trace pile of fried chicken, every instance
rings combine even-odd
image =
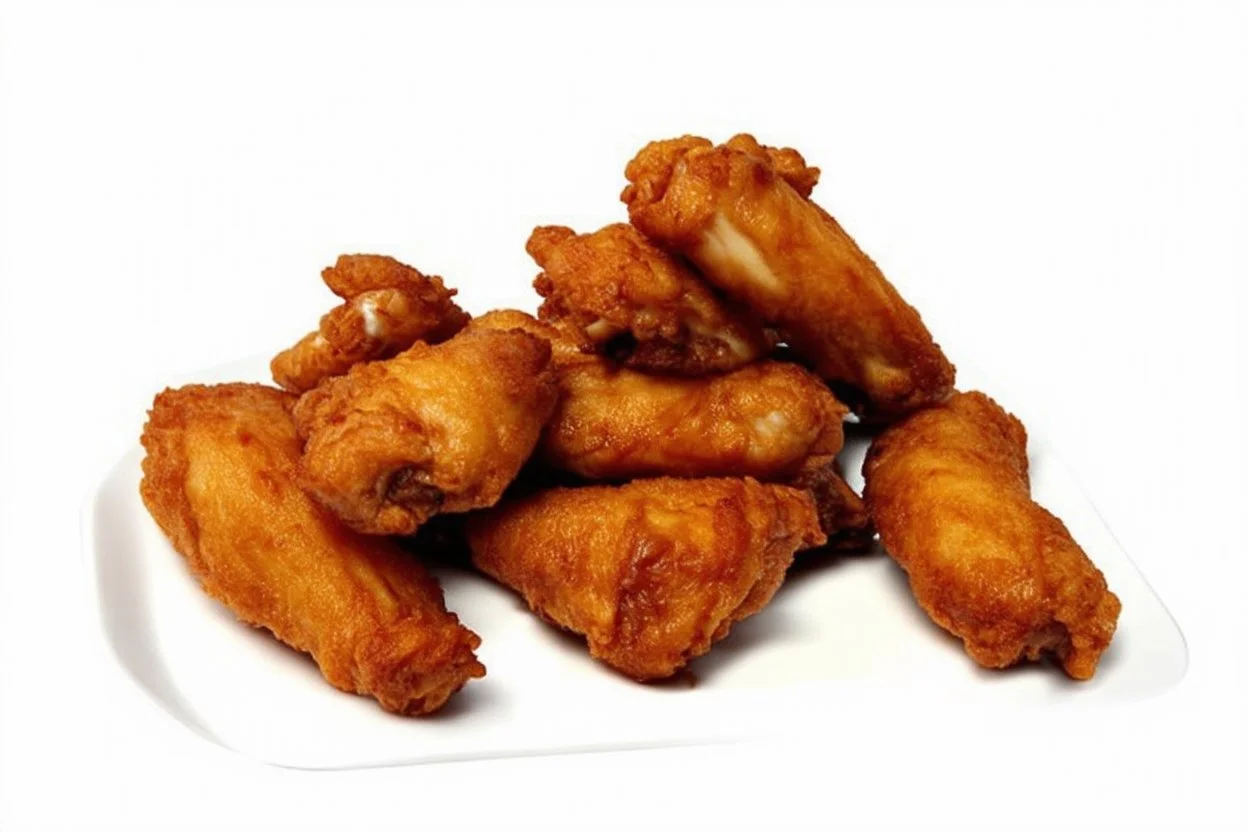
[[[381,255],[342,256],[322,277],[342,302],[270,365],[277,387],[249,384],[194,385],[158,394],[143,433],[142,500],[203,587],[244,621],[313,656],[328,682],[404,714],[429,714],[485,669],[474,654],[481,640],[449,610],[421,555],[462,550],[475,568],[518,593],[541,619],[584,636],[591,655],[637,681],[668,678],[770,602],[799,551],[823,548],[863,552],[878,541],[906,572],[917,603],[983,667],[999,668],[1051,654],[1072,679],[1090,679],[1116,628],[1120,602],[1062,522],[1031,500],[1024,426],[983,393],[955,391],[955,372],[918,315],[834,219],[810,199],[820,174],[796,150],[771,148],[741,134],[720,145],[691,136],[648,144],[626,167],[628,221],[586,234],[555,225],[534,229],[526,248],[541,269],[533,285],[543,300],[537,317],[514,309],[467,315],[441,280]],[[875,434],[864,466],[865,494],[854,494],[837,463],[848,414]]]

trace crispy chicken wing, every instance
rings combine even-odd
[[[355,530],[375,534],[410,534],[434,514],[461,512],[494,504],[528,458],[555,403],[557,392],[548,342],[523,332],[471,327],[456,337],[435,347],[420,342],[392,359],[354,366],[346,376],[331,379],[301,398],[294,412],[301,436],[307,439],[301,466],[301,482],[308,491]]]
[[[629,224],[611,224],[591,234],[577,234],[563,226],[537,227],[530,237],[526,249],[544,271],[535,280],[534,287],[546,299],[539,313],[544,320],[567,319],[584,332],[597,347],[625,365],[654,372],[691,375],[735,369],[766,354],[773,344],[764,329],[719,296],[687,265],[655,246]]]
[[[1119,599],[1109,590],[1103,577],[1058,519],[1031,500],[1024,426],[983,393],[957,393],[944,404],[918,413],[884,431],[872,444],[865,464],[866,500],[885,548],[907,572],[916,599],[937,624],[962,639],[970,656],[982,666],[997,668],[1052,652],[1073,679],[1090,679],[1114,632],[1120,609]]]
[[[344,302],[322,317],[318,330],[310,333],[290,348],[278,354],[270,364],[275,382],[296,394],[313,388],[326,378],[342,375],[357,363],[391,357],[420,340],[436,344],[453,336],[466,325],[470,317],[451,300],[457,291],[446,288],[438,275],[429,277],[389,257],[378,255],[341,255],[334,266],[322,271],[324,281]]]
[[[847,410],[818,378],[794,364],[762,361],[722,375],[693,378],[648,375],[601,362],[579,362],[559,373],[563,394],[542,438],[541,455],[548,464],[595,480],[669,475],[682,477],[751,476],[764,480],[789,479],[804,467],[825,467],[843,446],[842,420]]]
[[[591,654],[636,680],[666,678],[727,635],[732,624],[763,609],[780,585],[796,550],[823,543],[812,502],[806,493],[780,485],[763,485],[751,479],[638,480],[626,485],[550,489],[467,517],[468,537],[474,563],[492,577],[519,592],[535,612],[552,623],[586,636]]]
[[[625,173],[631,184],[622,193],[633,224],[657,243],[687,256],[711,283],[781,330],[787,342],[808,360],[823,378],[851,387],[863,401],[857,403],[866,417],[881,422],[942,400],[952,389],[955,370],[932,339],[920,318],[834,219],[807,198],[813,181],[796,151],[761,147],[750,135],[739,135],[720,147],[695,137],[650,143],[629,163]]]
[[[141,440],[146,452],[140,489],[144,503],[208,594],[225,604],[244,622],[270,630],[280,640],[313,656],[327,680],[339,689],[374,696],[385,709],[408,715],[435,711],[468,680],[485,675],[473,652],[481,641],[446,610],[439,585],[416,560],[389,541],[355,534],[313,501],[294,482],[301,444],[290,414],[294,396],[260,385],[231,384],[209,387],[193,385],[157,395]]]

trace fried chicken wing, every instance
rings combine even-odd
[[[654,241],[689,258],[712,284],[781,330],[787,342],[827,380],[850,386],[861,398],[863,416],[881,422],[942,400],[952,389],[955,372],[916,313],[834,219],[807,198],[814,183],[797,151],[761,147],[751,136],[741,135],[718,147],[696,136],[649,144],[627,165],[626,176],[631,184],[622,192],[632,223]]]
[[[447,289],[439,276],[428,276],[389,257],[378,255],[341,255],[334,266],[325,269],[321,275],[328,287],[345,301],[321,318],[319,328],[276,356],[271,363],[272,378],[282,387],[298,394],[314,388],[326,378],[342,375],[357,363],[391,357],[421,340],[433,344],[449,339],[467,324],[469,317],[452,299],[457,290]]]
[[[591,654],[638,681],[667,677],[727,635],[732,624],[763,609],[780,585],[796,550],[824,542],[809,494],[783,486],[761,484],[751,479],[638,480],[626,485],[552,489],[467,516],[467,534],[475,565],[492,577],[519,592],[543,619],[586,636]]]
[[[294,412],[301,436],[307,439],[301,464],[301,483],[314,497],[357,531],[374,534],[412,534],[428,517],[493,505],[530,455],[555,404],[557,389],[547,341],[522,332],[472,327],[437,347],[418,343],[392,359],[354,366],[347,375],[330,379],[301,398]]]
[[[847,410],[818,378],[794,364],[762,361],[722,375],[688,378],[649,375],[601,362],[581,362],[560,371],[561,399],[543,436],[540,456],[550,465],[592,479],[621,479],[666,475],[684,477],[751,476],[765,481],[794,477],[804,467],[825,467],[840,450],[844,440],[842,420]]]
[[[578,234],[561,225],[535,228],[525,248],[543,270],[533,284],[545,300],[539,314],[544,320],[567,319],[584,332],[597,347],[625,365],[653,372],[692,375],[732,370],[765,355],[774,344],[762,327],[728,304],[685,264],[652,244],[629,224],[611,224],[591,234]]]
[[[268,629],[281,641],[313,656],[326,679],[338,689],[374,696],[385,709],[406,715],[435,711],[470,679],[486,674],[473,652],[481,640],[445,609],[440,587],[419,562],[387,540],[362,536],[350,531],[308,497],[294,482],[301,444],[290,414],[294,396],[260,385],[230,384],[209,387],[194,385],[158,394],[141,438],[146,454],[140,491],[146,507],[205,590],[248,624]]]
[[[944,404],[915,414],[884,431],[871,446],[864,466],[866,501],[885,548],[907,572],[916,599],[937,624],[962,639],[970,656],[982,666],[997,668],[1052,652],[1075,680],[1091,678],[1114,633],[1121,604],[1104,579],[1061,522],[1031,499],[1024,426],[985,394],[957,393]]]

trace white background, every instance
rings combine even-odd
[[[1248,15],[1237,4],[897,5],[819,10],[769,2],[739,7],[466,8],[460,12],[258,5],[6,8],[0,21],[0,617],[0,827],[354,826],[384,822],[433,829],[463,823],[574,825],[789,822],[1059,828],[1229,823],[1244,820],[1248,738],[1245,730],[1244,335],[1248,223]],[[448,278],[470,310],[532,301],[524,240],[533,224],[558,221],[586,229],[625,216],[617,198],[625,162],[645,140],[692,131],[722,140],[738,129],[800,149],[825,172],[817,194],[916,305],[953,360],[965,356],[1008,387],[1006,404],[1048,436],[1186,632],[1192,660],[1186,681],[1162,698],[1111,709],[1037,708],[1003,719],[926,707],[921,689],[905,714],[845,714],[843,731],[811,743],[557,757],[322,774],[268,768],[202,743],[109,671],[85,610],[78,522],[81,501],[101,471],[135,441],[152,392],[177,374],[283,346],[309,328],[330,301],[317,272],[341,251],[383,251]]]

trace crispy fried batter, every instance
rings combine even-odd
[[[862,552],[870,549],[874,540],[875,530],[863,500],[844,479],[838,463],[834,461],[821,467],[807,466],[787,484],[805,490],[810,493],[817,509],[821,527],[828,536],[827,549],[838,552]]]
[[[564,320],[541,321],[522,311],[511,309],[501,309],[488,312],[472,321],[472,330],[497,330],[501,331],[520,330],[548,342],[551,347],[551,362],[557,369],[583,362],[598,362],[602,360],[594,351],[593,346],[579,329]]]
[[[550,622],[586,636],[591,654],[637,680],[666,678],[727,635],[732,624],[763,609],[780,585],[796,550],[824,542],[809,494],[780,485],[763,485],[751,479],[637,480],[627,485],[553,489],[468,516],[468,538],[476,566],[519,592],[534,611]]]
[[[998,668],[1054,652],[1068,675],[1076,679],[1090,679],[1114,632],[1121,604],[1061,521],[1031,500],[1024,426],[985,394],[957,393],[942,405],[915,414],[881,434],[871,447],[864,467],[867,503],[886,549],[908,573],[915,597],[936,623],[963,640],[970,656],[982,666]]]
[[[540,454],[546,463],[591,479],[621,479],[666,475],[684,477],[751,476],[764,480],[787,479],[804,467],[823,468],[843,446],[842,420],[847,410],[816,376],[791,363],[761,362],[721,375],[692,378],[649,375],[599,362],[580,362],[559,373],[563,394],[542,439]]]
[[[590,479],[620,480],[647,476],[749,476],[783,482],[812,493],[830,549],[859,552],[869,548],[875,534],[861,499],[842,478],[834,458],[842,446],[845,408],[817,378],[796,364],[764,361],[724,375],[690,378],[652,376],[617,366],[591,352],[580,332],[563,321],[543,322],[517,310],[496,310],[474,320],[472,326],[503,329],[519,328],[551,342],[562,395],[534,456],[543,467]],[[549,469],[540,475],[550,480]]]
[[[339,689],[374,696],[385,709],[410,715],[434,711],[467,682],[486,673],[472,652],[481,641],[446,610],[438,583],[416,560],[387,540],[355,535],[301,491],[294,481],[301,445],[289,412],[295,397],[261,385],[232,384],[209,387],[194,385],[158,394],[141,438],[146,453],[140,490],[144,503],[208,594],[225,604],[244,622],[267,629],[288,645],[312,655],[327,680]]]
[[[774,343],[760,326],[715,293],[691,268],[655,246],[629,224],[611,224],[591,234],[578,234],[563,226],[537,227],[530,236],[526,249],[544,271],[534,280],[535,289],[546,299],[539,312],[543,320],[565,319],[584,332],[595,345],[625,365],[654,372],[691,375],[735,369],[766,354]]]
[[[696,136],[649,144],[629,164],[625,173],[631,184],[622,192],[633,224],[653,240],[689,258],[712,284],[782,331],[789,344],[810,361],[822,378],[852,386],[864,397],[863,413],[872,420],[885,421],[941,400],[953,389],[954,369],[932,339],[916,311],[904,301],[872,261],[827,213],[806,198],[817,174],[809,175],[798,152],[761,147],[751,136],[741,135],[718,147]]]
[[[457,291],[445,287],[441,277],[426,275],[389,257],[378,255],[341,255],[335,266],[324,269],[322,276],[329,288],[345,301],[321,318],[319,328],[276,356],[270,364],[274,380],[287,390],[298,393],[314,388],[324,379],[344,374],[357,363],[391,357],[420,340],[435,344],[450,338],[466,325],[470,317],[451,300]]]
[[[557,390],[547,342],[526,333],[473,327],[437,347],[419,343],[392,359],[354,366],[347,375],[329,380],[301,398],[294,412],[300,433],[307,441],[301,464],[301,484],[356,531],[375,534],[410,534],[434,514],[461,512],[494,504],[531,453],[555,403]]]

